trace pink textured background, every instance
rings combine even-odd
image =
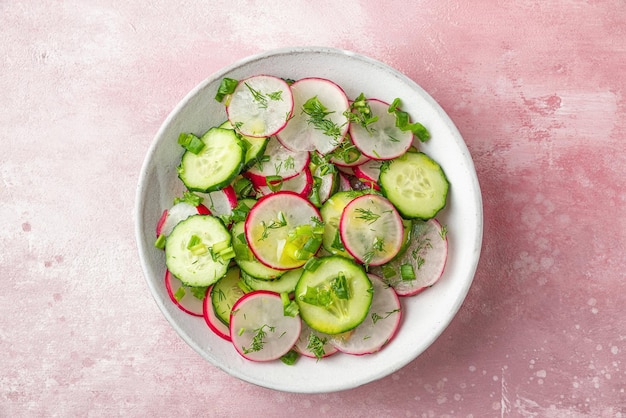
[[[11,1],[0,2],[0,278],[0,416],[257,416],[262,410],[265,416],[418,417],[447,416],[476,417],[626,417],[626,75],[626,4],[623,0],[497,1],[303,1],[276,2],[190,1]],[[143,157],[164,117],[192,87],[219,68],[245,56],[273,48],[299,45],[332,46],[367,54],[401,70],[424,87],[453,118],[473,155],[483,192],[485,221],[483,253],[474,283],[456,319],[431,348],[411,364],[384,379],[350,391],[319,395],[296,395],[263,389],[237,380],[202,360],[169,326],[149,294],[137,258],[132,218],[136,184]]]

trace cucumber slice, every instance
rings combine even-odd
[[[217,318],[226,325],[229,325],[231,310],[234,305],[244,294],[244,292],[238,284],[241,279],[240,270],[238,267],[231,267],[228,271],[226,275],[214,284],[211,289],[210,295],[212,307]]]
[[[227,247],[231,245],[230,233],[220,220],[210,215],[193,215],[176,225],[167,238],[165,248],[166,268],[186,286],[201,287],[208,286],[216,282],[227,273],[229,262],[213,252],[213,246]]]
[[[402,156],[397,158],[382,166],[379,181],[382,193],[394,204],[403,217],[426,220],[434,217],[441,209],[445,208],[449,184],[444,172],[438,163],[422,152],[408,152]]]
[[[339,224],[341,216],[346,205],[355,198],[361,196],[363,193],[359,191],[345,191],[338,192],[333,195],[325,202],[320,210],[321,215],[324,222],[324,233],[322,243],[325,250],[332,254],[340,255],[352,259],[352,255],[346,251],[342,240],[339,233]]]
[[[348,259],[338,256],[319,257],[314,268],[305,269],[295,289],[295,299],[300,309],[300,315],[306,324],[315,330],[328,334],[339,334],[350,330],[356,327],[365,319],[372,301],[372,284],[363,267]]]
[[[244,148],[241,142],[233,130],[217,128],[212,128],[200,138],[206,146],[197,154],[187,150],[183,155],[177,170],[179,177],[190,191],[209,192],[224,188],[239,174],[243,166],[244,154]]]
[[[216,315],[213,307],[210,295],[212,289],[212,285],[207,289],[207,293],[203,301],[203,316],[205,321],[207,325],[216,335],[225,340],[231,342],[230,331],[229,327],[222,322]]]
[[[241,277],[247,286],[253,290],[265,290],[279,293],[291,293],[293,292],[302,273],[302,269],[300,267],[299,269],[289,270],[277,279],[267,280],[256,278],[242,271]]]
[[[268,137],[253,137],[241,135],[241,140],[244,142],[246,150],[244,160],[244,170],[250,167],[256,163],[262,157],[268,143],[269,139]],[[227,120],[218,127],[224,129],[229,129],[234,130],[233,125]]]
[[[387,262],[397,255],[401,248],[404,238],[404,226],[398,212],[391,202],[381,195],[367,194],[356,198],[347,204],[341,216],[339,231],[346,250],[358,261],[368,266],[377,266]]]

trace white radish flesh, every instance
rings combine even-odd
[[[301,354],[306,357],[315,358],[324,358],[336,353],[339,351],[334,345],[330,343],[331,336],[312,329],[307,324],[303,322],[300,336],[295,345],[295,349]]]
[[[376,99],[367,99],[369,105],[373,116],[379,116],[377,121],[365,127],[357,123],[351,123],[350,128],[350,135],[355,146],[366,156],[373,159],[383,160],[387,160],[395,158],[405,153],[411,147],[413,140],[413,135],[411,131],[403,131],[395,125],[396,121],[395,114],[387,112],[389,104]]]
[[[198,299],[189,288],[184,287],[181,281],[175,277],[168,271],[165,272],[165,283],[168,294],[175,305],[183,311],[191,315],[200,317],[203,316],[203,308],[204,298]]]
[[[229,121],[242,135],[254,137],[270,137],[283,129],[291,115],[293,108],[293,97],[288,84],[283,80],[277,77],[265,75],[258,75],[240,81],[228,101],[226,109]]]
[[[314,227],[321,221],[321,216],[316,208],[305,198],[293,192],[281,191],[263,197],[252,207],[245,223],[245,232],[247,241],[256,258],[262,263],[274,269],[283,270],[291,269],[303,266],[307,260],[294,258],[293,252],[287,251],[294,246],[299,249],[305,242],[292,242],[290,235],[299,227],[307,225]]]
[[[358,355],[369,354],[378,351],[391,340],[396,333],[399,327],[401,319],[401,304],[397,294],[377,276],[372,274],[368,274],[373,287],[373,299],[367,316],[362,323],[353,330],[349,332],[332,336],[330,343],[334,345],[339,351],[350,354]]]
[[[327,79],[310,77],[301,79],[291,85],[294,101],[294,114],[285,127],[278,135],[279,139],[287,148],[298,151],[309,151],[316,150],[322,154],[327,154],[336,148],[344,138],[349,126],[347,118],[344,114],[349,108],[349,102],[343,89],[333,82]],[[323,113],[317,117],[307,110],[307,102],[315,97],[324,108]]]
[[[255,361],[269,361],[278,359],[289,351],[294,346],[300,335],[302,324],[299,316],[285,316],[283,302],[279,294],[266,291],[253,291],[242,297],[233,307],[230,320],[230,333],[232,342],[237,352],[247,359]]]
[[[388,278],[389,273],[385,273],[385,281],[389,283],[400,297],[414,295],[426,289],[436,283],[442,275],[446,264],[448,249],[447,234],[442,226],[435,218],[425,221],[414,220],[411,235],[411,241],[405,252],[401,256],[389,263],[389,268],[385,268],[381,273],[392,271],[396,274]],[[410,265],[415,275],[415,279],[410,280],[402,279],[400,270],[402,265]]]
[[[277,189],[272,191],[272,188],[266,185],[258,185],[257,188],[262,195],[268,195],[280,191],[292,191],[303,197],[307,197],[311,190],[313,180],[311,172],[308,167],[297,175],[286,180],[283,180],[282,183],[274,184],[273,187]]]
[[[265,150],[266,161],[262,161],[257,163],[248,169],[244,174],[247,177],[256,185],[265,185],[265,178],[271,176],[279,176],[284,180],[288,179],[297,175],[307,167],[310,161],[310,156],[308,152],[294,152],[284,147],[275,137],[271,137]]]
[[[373,266],[384,264],[393,258],[399,251],[402,245],[404,234],[404,230],[401,217],[393,205],[385,198],[379,195],[367,194],[356,198],[347,204],[341,216],[339,228],[341,237],[346,250],[361,263]]]
[[[205,205],[194,206],[186,202],[181,201],[172,206],[171,208],[163,212],[163,214],[157,225],[156,232],[158,237],[160,235],[168,236],[176,225],[190,216],[200,214],[206,215],[211,213]]]

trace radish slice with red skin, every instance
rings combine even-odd
[[[341,216],[339,227],[341,239],[345,248],[355,259],[364,264],[371,266],[384,264],[396,256],[401,248],[404,236],[404,229],[401,217],[392,203],[382,196],[373,194],[366,194],[354,199],[346,205]]]
[[[197,195],[203,198],[203,203],[208,209],[213,216],[228,216],[232,214],[232,210],[237,206],[237,198],[236,193],[232,185],[230,185],[221,190],[208,193],[196,192]]]
[[[389,104],[380,100],[374,99],[367,99],[373,116],[378,116],[378,120],[368,126],[368,130],[358,123],[351,123],[350,128],[350,135],[355,146],[366,156],[372,159],[387,160],[398,157],[406,152],[411,146],[413,142],[413,135],[411,131],[403,131],[396,126],[396,116],[392,113],[388,113]]]
[[[279,132],[278,137],[285,147],[299,151],[308,151],[317,150],[322,154],[326,154],[334,150],[344,138],[348,130],[349,125],[348,120],[344,114],[349,108],[349,101],[343,89],[333,82],[323,78],[310,77],[297,80],[291,85],[294,101],[294,111],[292,117],[284,128]],[[305,111],[305,102],[316,97],[326,109],[327,114],[323,119],[331,122],[337,128],[335,136],[329,135],[323,130],[318,128],[315,124],[310,122],[311,118]]]
[[[448,250],[447,233],[437,219],[433,218],[427,221],[413,220],[411,235],[411,241],[405,252],[401,256],[389,263],[390,269],[381,270],[380,272],[393,270],[397,273],[391,277],[385,277],[385,281],[392,286],[399,296],[409,296],[417,294],[435,284],[443,274],[447,258]],[[399,267],[404,264],[411,265],[416,276],[414,280],[402,280]]]
[[[341,172],[339,173],[338,174],[338,191],[347,191],[352,190],[352,187],[349,180],[345,174]]]
[[[353,168],[354,173],[362,182],[368,183],[377,184],[379,178],[380,172],[380,168],[383,162],[379,160],[370,160],[365,163],[360,165]]]
[[[203,317],[203,307],[204,299],[199,299],[192,293],[190,289],[184,287],[181,281],[175,277],[166,269],[165,278],[165,283],[168,294],[173,303],[183,311],[193,316]],[[183,296],[179,296],[181,292]]]
[[[157,224],[156,231],[157,236],[161,235],[168,236],[176,225],[190,216],[200,214],[204,215],[211,214],[207,207],[201,204],[197,206],[194,206],[186,202],[178,202],[169,209],[165,210]]]
[[[229,120],[236,130],[243,135],[253,137],[268,137],[274,135],[285,127],[293,111],[293,97],[290,87],[282,78],[266,75],[256,75],[240,81],[228,100],[226,110]]]
[[[268,160],[263,162],[259,162],[251,167],[243,174],[248,178],[256,185],[265,185],[265,178],[271,176],[279,176],[284,180],[288,179],[297,175],[305,169],[309,164],[310,160],[310,156],[308,152],[294,152],[284,147],[275,137],[271,137],[269,140],[265,150],[264,156]]]
[[[373,287],[373,299],[367,316],[362,323],[353,330],[347,333],[331,336],[330,343],[343,353],[358,355],[370,354],[379,351],[394,337],[400,325],[402,314],[401,302],[394,290],[385,283],[376,275],[368,274]]]
[[[307,197],[311,191],[313,182],[313,178],[311,172],[307,166],[302,172],[295,176],[286,180],[283,180],[279,187],[277,183],[273,185],[280,188],[275,191],[265,184],[257,186],[257,190],[263,195],[268,195],[280,191],[292,191],[303,197]]]
[[[212,287],[211,285],[207,290],[207,292],[203,301],[203,316],[208,327],[218,336],[227,341],[231,341],[230,332],[229,327],[222,322],[216,315],[213,308],[211,301],[210,294]]]
[[[301,267],[306,263],[307,259],[300,260],[292,257],[288,250],[292,245],[299,249],[305,242],[290,242],[289,234],[301,226],[308,225],[315,227],[322,221],[318,209],[305,198],[293,192],[281,191],[260,198],[251,209],[245,222],[245,230],[246,238],[252,252],[259,261],[269,267],[279,270],[286,270]],[[306,235],[299,238],[307,239]],[[321,246],[321,240],[317,249]]]
[[[247,359],[260,362],[276,360],[291,350],[301,334],[302,323],[299,316],[285,316],[283,302],[279,294],[261,290],[248,293],[238,300],[233,307],[230,319],[230,333],[232,342],[237,352]]]
[[[301,354],[306,357],[313,358],[324,358],[336,353],[339,351],[334,345],[330,343],[331,336],[312,329],[304,322],[302,322],[302,327],[300,336],[295,344],[295,349]],[[312,347],[311,343],[316,344],[314,342],[323,343],[321,350],[312,351]],[[313,340],[311,340],[311,335],[314,335]]]

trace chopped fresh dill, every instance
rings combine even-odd
[[[380,215],[373,212],[370,209],[358,208],[354,210],[360,214],[360,215],[355,217],[358,219],[361,219],[365,221],[369,224],[373,223],[380,218]]]
[[[248,354],[252,352],[256,352],[262,350],[265,343],[265,338],[267,334],[265,331],[266,326],[270,332],[275,332],[275,327],[264,324],[259,329],[254,330],[255,334],[252,340],[249,348],[242,346],[242,350],[244,354]]]

